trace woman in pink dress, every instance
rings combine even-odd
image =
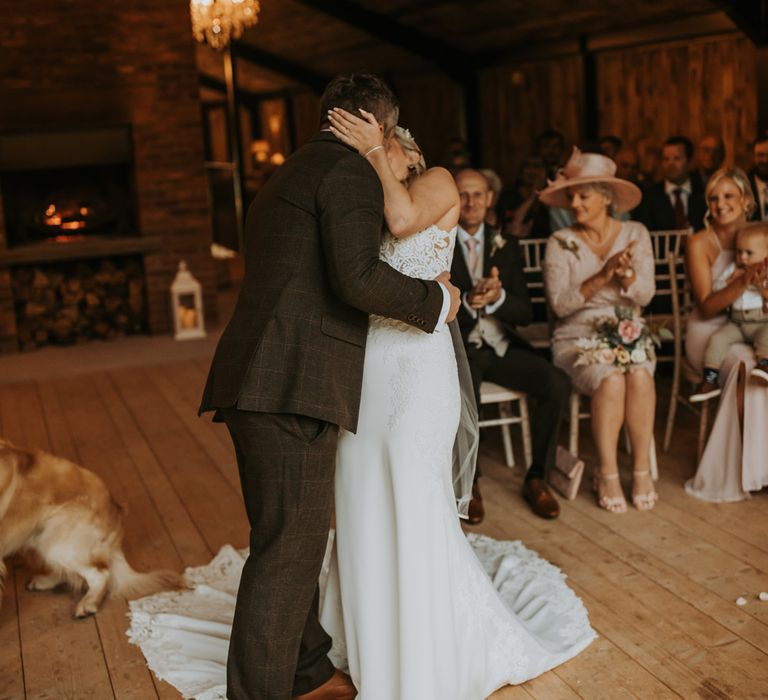
[[[593,435],[598,452],[599,468],[595,470],[594,484],[600,507],[616,514],[628,509],[619,476],[617,446],[622,425],[626,424],[633,452],[632,504],[640,510],[651,510],[657,499],[650,472],[650,459],[655,407],[654,358],[644,350],[626,354],[632,364],[620,366],[614,360],[614,351],[609,349],[607,358],[597,362],[584,362],[584,342],[595,336],[595,322],[607,317],[617,319],[617,308],[632,316],[634,332],[639,332],[642,308],[650,302],[655,292],[654,262],[652,245],[647,229],[639,222],[618,220],[613,213],[629,211],[640,203],[641,193],[636,185],[615,177],[616,164],[605,156],[574,150],[574,155],[539,197],[545,205],[571,209],[576,223],[551,235],[547,245],[544,268],[544,280],[549,305],[557,319],[551,345],[554,364],[567,372],[578,392],[591,397]]]
[[[719,371],[722,392],[718,410],[711,433],[695,476],[685,484],[688,493],[704,500],[716,502],[740,501],[749,497],[749,492],[759,490],[768,484],[768,432],[765,428],[768,420],[768,392],[763,385],[750,379],[749,374],[756,362],[752,346],[743,343],[732,346]],[[686,333],[686,356],[691,365],[701,372],[704,352],[709,336],[727,321],[727,308],[762,274],[762,264],[756,265],[718,291],[713,291],[713,282],[734,259],[734,243],[737,230],[748,221],[755,205],[749,180],[741,169],[721,169],[708,180],[705,194],[708,208],[704,229],[691,236],[686,243],[686,266],[695,307],[689,318]]]

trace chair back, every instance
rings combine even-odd
[[[680,371],[683,359],[685,331],[688,317],[693,308],[693,304],[689,286],[682,258],[676,256],[674,252],[667,252],[667,274],[670,284],[670,296],[672,311],[672,326],[674,353],[671,358],[658,358],[662,360],[671,359],[674,363],[676,373]]]
[[[523,271],[529,296],[533,309],[533,322],[527,326],[518,329],[519,334],[537,348],[548,348],[551,343],[551,326],[547,300],[544,286],[543,265],[548,238],[532,238],[530,239],[521,239],[519,243],[523,260]]]
[[[671,274],[668,265],[668,255],[673,254],[678,262],[682,264],[681,250],[684,246],[684,241],[691,229],[654,231],[650,233],[654,254],[656,290],[654,297],[648,306],[646,312],[655,317],[660,321],[671,320],[672,312],[672,299]]]

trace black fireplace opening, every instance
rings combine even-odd
[[[62,132],[50,132],[0,135],[0,179],[7,248],[44,243],[67,243],[93,237],[138,236],[136,215],[134,178],[130,132],[128,128],[113,128]]]

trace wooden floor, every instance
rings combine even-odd
[[[756,595],[768,587],[768,494],[764,492],[741,504],[711,505],[687,497],[681,486],[693,469],[695,430],[693,419],[682,414],[672,454],[660,456],[660,502],[652,513],[609,514],[597,508],[585,485],[576,501],[563,503],[562,517],[552,523],[535,518],[520,499],[521,470],[502,467],[498,440],[492,428],[483,444],[483,489],[488,519],[476,530],[501,539],[519,539],[564,570],[577,594],[584,600],[599,638],[576,659],[525,685],[500,691],[494,698],[692,698],[768,698],[768,603],[757,602]],[[89,374],[20,381],[5,375],[0,380],[0,434],[22,445],[36,445],[86,465],[100,475],[126,509],[126,552],[136,568],[181,567],[206,563],[224,543],[246,545],[246,525],[231,447],[225,429],[195,415],[207,363],[203,357],[154,366],[114,368]],[[96,617],[80,622],[71,618],[74,599],[66,594],[26,592],[23,586],[31,573],[19,559],[10,562],[11,574],[0,614],[0,699],[124,699],[179,698],[178,693],[149,674],[139,650],[126,642],[126,604],[108,601]],[[591,443],[586,432],[581,440],[589,463]],[[747,597],[747,606],[736,607],[737,596]]]

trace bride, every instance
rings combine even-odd
[[[583,605],[563,582],[558,571],[522,548],[477,537],[473,543],[484,560],[483,564],[463,534],[457,515],[451,476],[452,450],[460,416],[460,395],[454,347],[449,332],[425,334],[394,320],[373,316],[369,323],[358,429],[355,435],[342,430],[337,451],[335,487],[336,540],[320,620],[333,639],[332,662],[349,672],[362,700],[481,700],[503,685],[523,682],[574,656],[594,638]],[[387,227],[380,256],[393,267],[410,276],[431,279],[450,268],[460,207],[458,192],[450,174],[442,168],[426,169],[420,150],[408,132],[399,127],[385,147],[374,116],[363,111],[364,120],[337,109],[329,115],[333,134],[368,158],[383,184]],[[493,584],[482,564],[495,576]]]
[[[341,432],[336,470],[336,530],[321,577],[321,622],[334,641],[329,656],[336,667],[348,671],[361,700],[482,700],[504,685],[524,682],[575,656],[595,638],[582,603],[566,585],[562,572],[517,542],[499,542],[478,535],[465,538],[459,523],[451,469],[453,448],[460,419],[460,394],[456,357],[448,328],[428,335],[391,319],[370,318],[357,434]],[[334,134],[368,158],[382,181],[388,230],[382,242],[381,257],[404,274],[431,280],[450,268],[459,211],[459,196],[450,174],[440,167],[427,170],[417,144],[403,128],[384,144],[374,116],[364,113],[365,120],[337,111],[330,118]],[[239,572],[244,555],[226,546],[209,566],[187,571],[187,581],[195,590],[165,593],[132,602],[130,638],[140,645],[152,670],[187,696],[203,699],[225,698],[225,660]]]

